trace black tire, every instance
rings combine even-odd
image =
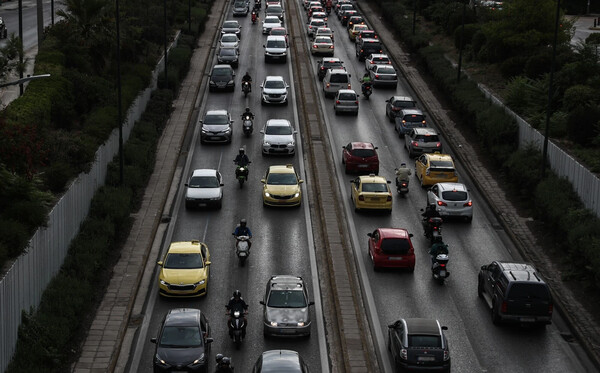
[[[494,302],[492,308],[491,315],[493,324],[497,326],[501,324],[501,318],[498,311],[496,304],[496,302]]]
[[[219,201],[217,205],[216,204],[217,209],[221,209],[222,207],[222,201],[223,200]]]
[[[481,280],[478,280],[478,286],[477,290],[478,296],[479,298],[483,298],[483,285]]]
[[[339,113],[336,109],[335,111],[335,114],[336,116],[340,114]]]

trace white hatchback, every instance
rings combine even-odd
[[[469,191],[465,185],[461,183],[455,183],[445,182],[435,184],[427,191],[427,204],[433,203],[436,204],[437,210],[442,217],[460,217],[465,219],[469,222],[472,222],[473,212],[472,202]]]

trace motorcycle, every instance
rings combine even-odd
[[[447,265],[450,257],[446,254],[438,254],[433,260],[432,266],[431,271],[432,269],[432,276],[434,280],[438,281],[438,283],[443,284],[446,278],[449,277],[450,273],[447,269]]]
[[[7,30],[6,25],[3,20],[1,16],[0,18],[0,39],[6,39],[7,37]]]
[[[425,234],[425,235],[430,241],[432,245],[436,240],[439,236],[441,241],[441,226],[443,222],[442,218],[438,217],[431,217],[429,218],[425,218],[422,222]]]
[[[250,92],[251,88],[250,82],[249,81],[245,81],[243,82],[242,83],[242,90],[244,94],[245,98]]]
[[[228,323],[230,337],[233,341],[236,349],[240,349],[242,341],[245,337],[245,321],[244,314],[243,310],[239,309],[232,309],[228,311],[229,319]]]
[[[248,137],[252,134],[253,130],[253,121],[251,116],[243,114],[242,116],[243,132],[246,136],[247,137]]]
[[[363,83],[362,86],[362,92],[366,100],[369,100],[369,97],[372,93],[372,84],[368,83]]]
[[[250,240],[249,236],[245,235],[241,235],[243,236],[236,236],[236,254],[239,260],[240,265],[243,267],[250,254]]]
[[[251,15],[251,18],[252,24],[256,24],[257,19],[257,15],[255,11],[253,11]]]
[[[255,9],[259,9],[260,11],[261,7],[261,0],[256,0],[255,3]]]
[[[409,189],[408,191],[409,180],[401,180],[398,178],[396,178],[396,187],[398,194],[399,194],[404,197],[404,195],[408,193]]]
[[[248,165],[244,166],[237,165],[235,173],[236,178],[239,182],[240,188],[242,188],[245,181],[247,181],[249,171],[248,169]]]

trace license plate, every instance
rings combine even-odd
[[[370,197],[370,201],[377,202],[380,200],[380,199],[376,197],[372,197],[371,199]]]
[[[435,357],[433,356],[418,356],[417,359],[419,361],[426,362],[430,362],[435,361]]]
[[[205,203],[198,203],[198,206],[201,207],[205,207],[208,205]]]
[[[522,322],[535,322],[535,318],[521,317],[520,320]]]
[[[388,260],[401,260],[404,258],[400,257],[388,257]]]
[[[360,168],[366,168],[369,166],[365,164],[361,164],[357,166]]]
[[[216,136],[214,136],[210,138],[212,139],[210,140],[220,140],[220,137]]]

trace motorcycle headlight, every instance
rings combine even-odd
[[[271,326],[276,327],[278,326],[278,323],[273,321],[271,321],[270,324]]]
[[[170,365],[157,354],[155,356],[155,364],[163,368],[170,368]]]

